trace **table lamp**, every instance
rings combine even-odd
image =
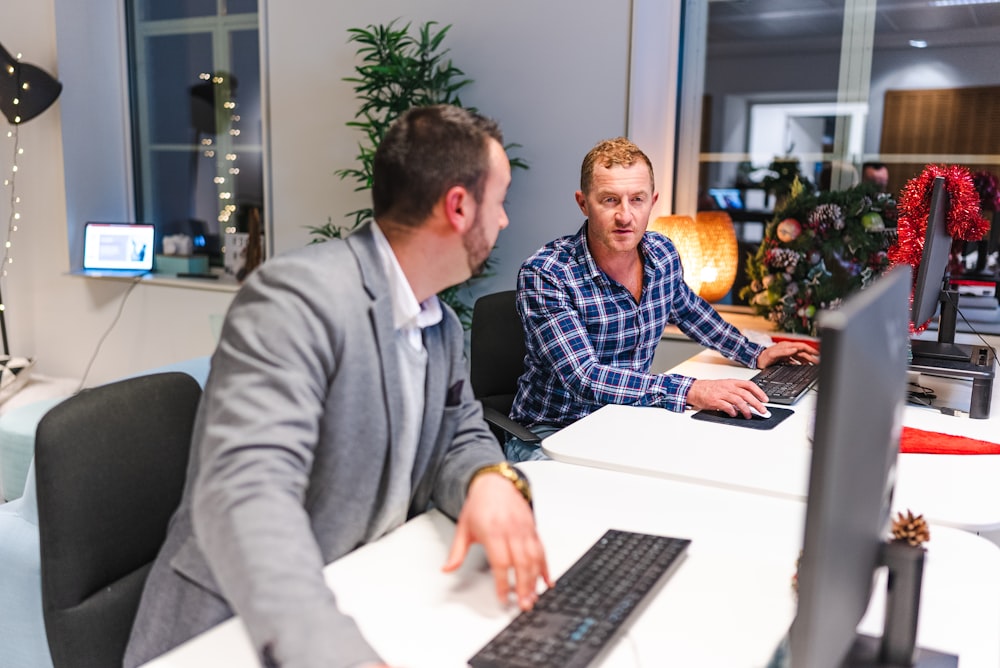
[[[731,290],[737,274],[739,254],[736,234],[729,214],[724,211],[701,211],[696,214],[696,222],[703,251],[702,260],[702,288],[699,294],[708,301],[713,302],[722,298]]]
[[[2,186],[11,188],[9,199],[11,203],[7,232],[0,261],[0,280],[6,276],[7,266],[12,260],[11,254],[12,238],[21,216],[17,205],[21,202],[16,193],[16,177],[18,170],[18,158],[23,152],[19,138],[19,126],[36,117],[52,105],[62,90],[62,83],[38,67],[20,62],[20,54],[13,56],[0,45],[0,113],[13,126],[13,130],[7,132],[7,138],[14,138],[14,158],[10,176],[2,180]],[[6,310],[0,295],[0,335],[4,356],[9,354],[5,314]]]
[[[723,298],[730,290],[735,280],[738,262],[737,240],[730,216],[725,211],[705,211],[697,213],[697,220],[685,215],[661,216],[650,224],[650,229],[665,235],[672,240],[680,255],[685,275],[685,280],[689,287],[706,301],[713,302]]]

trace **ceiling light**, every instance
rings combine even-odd
[[[1000,0],[931,0],[929,4],[936,7],[951,6],[975,5],[984,4],[995,4],[1000,3]]]
[[[916,48],[926,48],[929,44],[924,40],[909,40],[909,46]]]

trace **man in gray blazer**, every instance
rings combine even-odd
[[[551,583],[523,479],[507,464],[472,395],[463,358],[463,330],[453,312],[439,303],[434,294],[480,271],[507,219],[503,202],[510,183],[510,168],[497,124],[460,108],[444,105],[407,111],[390,129],[375,155],[372,196],[375,221],[345,239],[313,245],[270,260],[251,275],[230,306],[195,425],[192,456],[185,494],[145,586],[124,663],[136,666],[238,613],[264,665],[335,668],[382,664],[350,618],[341,613],[321,574],[324,565],[377,538],[433,505],[458,520],[446,571],[458,568],[472,542],[484,544],[501,600],[507,601],[509,571],[520,608],[533,606],[538,578]]]

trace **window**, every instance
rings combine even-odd
[[[848,0],[817,3],[759,0],[752,2],[696,0],[684,3],[684,71],[679,138],[689,138],[689,144],[679,142],[674,207],[678,214],[715,206],[707,196],[710,189],[738,188],[753,205],[732,214],[738,228],[771,220],[773,197],[765,197],[761,179],[777,165],[794,160],[803,177],[822,189],[843,189],[858,182],[864,161],[887,163],[890,192],[897,192],[929,162],[961,163],[973,170],[1000,171],[996,156],[1000,151],[982,100],[995,100],[1000,80],[995,65],[996,31],[1000,26],[1000,2],[993,0],[908,3],[902,0]],[[966,100],[934,116],[916,102],[905,111],[895,103],[902,95],[906,100],[951,97]],[[956,141],[965,127],[976,135],[972,146]]]
[[[193,239],[195,253],[206,253],[214,265],[222,265],[226,234],[248,231],[252,221],[262,223],[263,203],[261,82],[257,0],[186,0],[166,3],[153,0],[126,0],[128,35],[136,219],[157,225],[158,241],[167,235],[186,234]]]

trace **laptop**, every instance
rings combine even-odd
[[[101,223],[89,222],[85,224],[84,237],[84,254],[82,276],[116,276],[121,277],[140,276],[151,272],[153,268],[154,248],[154,225],[135,223]]]

